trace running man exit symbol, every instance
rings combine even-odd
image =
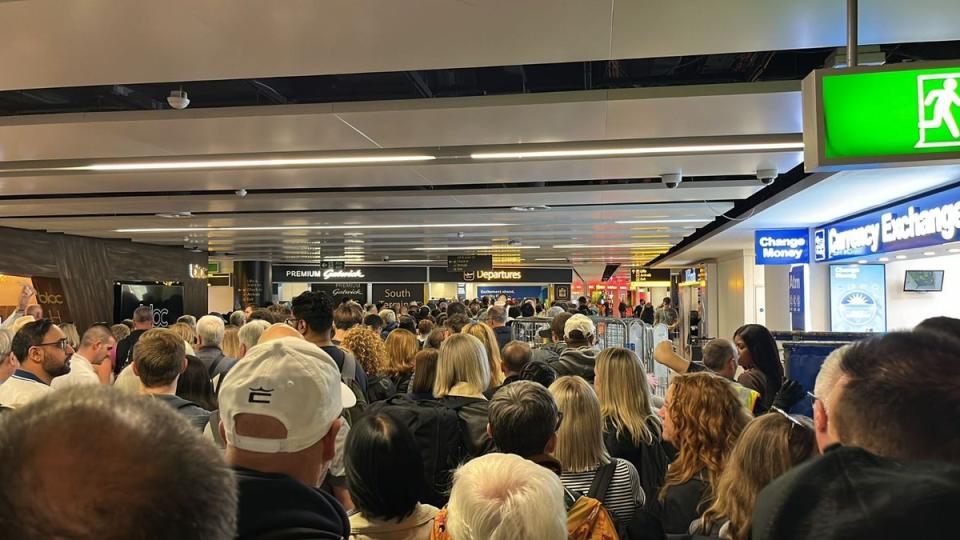
[[[934,75],[922,75],[917,77],[919,114],[919,139],[915,147],[922,148],[960,146],[960,127],[957,122],[960,117],[960,96],[957,91],[960,72]]]

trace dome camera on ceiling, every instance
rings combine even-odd
[[[172,91],[167,98],[167,101],[170,106],[175,109],[180,110],[186,109],[190,103],[187,92],[186,92],[181,89]]]
[[[682,181],[682,174],[678,173],[667,173],[661,175],[661,181],[664,186],[670,189],[673,189],[678,187]]]
[[[777,177],[779,173],[777,169],[760,169],[756,171],[757,179],[764,185],[769,185],[773,184]]]

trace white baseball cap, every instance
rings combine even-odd
[[[340,372],[334,360],[320,348],[298,337],[284,337],[256,345],[230,369],[219,390],[219,405],[227,443],[237,448],[259,453],[292,453],[308,448],[326,435],[332,424],[341,414],[344,409],[356,405],[356,398],[352,391],[341,382]],[[251,414],[271,417],[282,423],[288,432],[285,439],[262,438],[236,434],[235,417],[240,414]]]
[[[592,320],[582,314],[575,314],[567,320],[564,326],[564,337],[569,338],[572,331],[579,331],[583,338],[596,335],[596,328]]]

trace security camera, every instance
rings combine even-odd
[[[180,90],[171,91],[170,95],[167,97],[167,101],[170,106],[175,109],[180,110],[186,109],[190,103],[187,92]]]
[[[382,261],[384,262],[388,262],[390,261],[390,257],[386,255],[382,257]]]
[[[242,198],[246,196],[248,193],[246,189],[241,188],[241,189],[234,191],[237,196]]]
[[[678,187],[682,181],[682,174],[676,173],[669,173],[661,175],[661,180],[664,186],[668,188],[673,189]]]
[[[457,238],[461,239],[465,237],[465,233],[461,232],[458,232],[457,234]]]
[[[761,169],[756,172],[757,179],[764,185],[769,185],[773,184],[778,175],[778,169]]]

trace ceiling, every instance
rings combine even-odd
[[[0,54],[0,225],[203,249],[218,258],[299,261],[340,258],[355,262],[444,260],[448,253],[494,252],[501,262],[576,266],[586,278],[598,278],[604,262],[643,264],[765,187],[756,178],[757,169],[792,170],[801,165],[799,78],[843,42],[841,3],[823,0],[794,3],[752,1],[706,4],[693,11],[677,5],[591,0],[577,3],[425,0],[421,2],[351,1],[264,1],[172,1],[160,4],[97,0],[81,3],[29,0],[0,3],[0,31],[7,44]],[[932,56],[957,45],[922,42],[957,40],[958,3],[933,1],[917,4],[877,0],[861,13],[861,41],[880,44],[890,61]],[[241,165],[142,170],[129,165],[254,159],[313,159],[311,165]],[[191,91],[193,106],[180,112],[163,106],[164,93],[182,86]],[[427,156],[423,160],[352,164],[317,162],[359,156]],[[684,182],[672,191],[659,183],[663,173],[682,173]],[[581,152],[578,156],[516,155],[517,151]],[[495,160],[470,157],[482,152],[508,152]],[[609,148],[634,150],[625,154],[595,154]]]

